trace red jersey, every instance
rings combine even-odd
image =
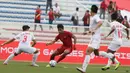
[[[106,10],[107,6],[105,3],[105,2],[104,0],[101,4],[100,8],[101,8],[105,10]]]
[[[40,20],[41,18],[41,9],[37,9],[35,13],[35,18],[36,20]],[[37,17],[37,15],[38,15],[38,16]]]
[[[88,21],[89,18],[90,20],[90,14],[85,14],[85,16],[83,18],[84,24],[89,24],[91,23],[86,21]]]
[[[55,39],[56,41],[60,39],[62,42],[64,46],[68,47],[72,47],[72,33],[67,31],[64,31],[64,32],[57,35]]]
[[[49,11],[48,16],[49,14],[49,20],[54,20],[54,15],[53,11]]]

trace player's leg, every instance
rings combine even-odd
[[[64,51],[62,48],[62,45],[61,47],[55,50],[52,54],[50,58],[50,60],[55,60],[55,56],[62,54]]]
[[[63,53],[64,51],[64,49],[62,49],[62,45],[61,47],[55,50],[52,54],[50,58],[50,62],[51,60],[55,60],[55,56],[57,56]],[[47,67],[51,67],[49,63],[48,65],[45,66]]]
[[[95,50],[94,54],[95,53],[97,55],[99,55],[98,51],[100,44],[100,39],[91,39],[90,44],[89,42],[88,48],[86,52],[86,55],[84,61],[82,65],[82,68],[78,68],[76,69],[82,73],[85,73],[86,71],[86,69],[90,61],[90,54]],[[96,51],[96,49],[97,49],[97,50]]]
[[[21,53],[20,48],[16,48],[18,49],[15,49],[14,53],[10,54],[6,60],[5,60],[3,64],[6,65],[7,65],[10,60],[14,57]]]
[[[33,47],[23,47],[25,48],[21,48],[21,52],[22,51],[26,53],[33,54],[32,62],[31,66],[36,66],[36,67],[40,66],[36,64],[36,62],[37,58],[40,53],[39,49],[37,49]]]
[[[82,68],[78,68],[77,66],[77,70],[81,72],[81,73],[85,73],[88,65],[90,61],[90,54],[95,50],[93,48],[89,47],[87,48],[89,49],[87,49],[84,61],[82,65]]]
[[[115,63],[116,63],[115,71],[116,70],[119,68],[120,64],[120,62],[115,58],[114,54],[120,47],[120,45],[116,44],[110,44],[108,47],[107,53],[109,54],[107,55],[113,58],[109,59],[107,65],[104,67],[102,67],[102,70],[106,70],[109,69],[112,62]]]
[[[57,62],[58,63],[62,60],[69,54],[72,52],[72,48],[67,48],[69,47],[62,46],[62,49],[65,49],[61,56],[60,57]]]

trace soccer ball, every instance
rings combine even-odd
[[[51,67],[55,67],[57,63],[55,60],[51,60],[49,63]]]

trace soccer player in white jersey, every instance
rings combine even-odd
[[[123,30],[126,30],[127,37],[129,40],[129,30],[122,24],[117,21],[116,22],[117,16],[117,12],[113,13],[111,16],[112,22],[110,23],[111,29],[111,30],[107,36],[105,38],[109,36],[110,34],[114,33],[113,39],[109,46],[108,47],[107,53],[108,51],[108,53],[112,53],[114,55],[115,52],[121,47],[122,43],[122,38]],[[102,70],[106,70],[109,69],[112,62],[109,58],[108,63],[105,67],[102,67]],[[120,63],[114,56],[114,62],[116,63],[115,70],[117,70],[120,64]]]
[[[1,46],[3,46],[12,42],[16,40],[17,39],[19,39],[19,44],[17,48],[18,49],[15,49],[14,53],[10,54],[10,56],[5,60],[3,64],[6,65],[7,65],[9,60],[10,60],[14,57],[22,53],[23,52],[31,54],[33,54],[33,56],[32,65],[30,66],[36,66],[36,67],[40,66],[35,63],[39,54],[40,54],[39,50],[33,47],[36,43],[36,41],[33,35],[33,33],[32,35],[29,31],[30,27],[27,25],[23,25],[22,30],[23,28],[23,32],[17,35],[13,38],[1,44]],[[31,45],[32,40],[33,42]]]
[[[101,37],[101,33],[100,30],[101,32],[100,27],[102,26],[102,22],[98,15],[97,16],[98,8],[96,5],[92,5],[91,8],[91,12],[90,23],[89,32],[84,33],[84,34],[91,33],[92,35],[91,40],[88,46],[85,57],[84,61],[82,65],[82,68],[78,68],[77,66],[77,70],[81,72],[81,73],[85,73],[86,71],[86,69],[90,61],[90,55],[93,51],[95,55],[100,56],[106,57],[111,59],[114,57],[110,55],[103,51],[101,51],[99,52],[98,50],[100,46]]]

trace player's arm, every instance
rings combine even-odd
[[[129,36],[129,32],[128,28],[125,29],[127,36],[128,40],[130,37]]]
[[[47,46],[50,45],[54,44],[57,40],[55,38],[54,40],[48,43],[46,43]]]
[[[99,28],[101,27],[102,23],[102,21],[99,21],[97,24],[96,28],[93,30],[95,31]]]
[[[12,42],[16,39],[14,38],[11,39],[1,44],[1,46],[3,46]]]
[[[32,47],[36,45],[36,40],[33,39],[32,42]]]
[[[74,51],[76,49],[75,44],[76,46],[77,40],[76,36],[72,34],[72,38],[74,39]]]
[[[112,34],[115,30],[116,29],[112,29],[109,33],[105,38]]]

